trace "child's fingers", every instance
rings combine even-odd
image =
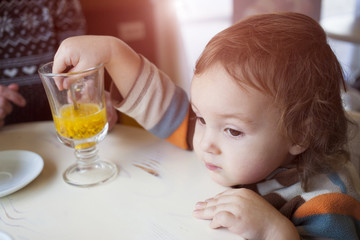
[[[247,218],[242,218],[242,216],[240,215],[236,215],[231,212],[225,211],[220,211],[215,215],[210,224],[210,227],[214,229],[219,228],[226,228],[230,231],[241,236],[246,239],[264,239],[261,234],[262,234],[257,227],[253,228],[254,224],[253,223],[249,224],[246,219]]]
[[[52,73],[57,74],[72,72],[75,66],[77,66],[79,62],[79,57],[77,53],[72,49],[71,44],[67,44],[68,40],[64,40],[58,49],[54,57],[52,68]],[[63,76],[55,76],[54,80],[59,90],[68,89],[69,84],[67,82]]]
[[[72,42],[71,38],[68,38],[63,41],[56,52],[54,58],[52,70],[53,73],[59,73],[70,72],[70,68],[72,68],[78,65],[80,57],[79,53],[78,53],[76,45],[73,45]]]
[[[243,201],[244,200],[242,196],[239,194],[234,193],[236,192],[224,192],[220,194],[219,194],[212,198],[210,198],[202,202],[198,202],[195,207],[197,209],[201,209],[207,207],[209,207],[221,204],[230,204],[235,202],[238,203]]]
[[[239,209],[237,205],[235,204],[216,204],[218,205],[207,206],[203,208],[199,208],[194,210],[193,213],[194,216],[201,219],[213,219],[216,214],[223,211],[228,212],[235,213],[239,213]]]
[[[216,207],[206,207],[202,209],[195,209],[193,212],[193,216],[200,219],[210,220],[214,217],[216,209]]]
[[[64,73],[65,71],[68,67],[67,63],[62,59],[57,58],[55,57],[53,62],[52,73]]]
[[[227,228],[231,228],[236,222],[236,216],[230,212],[226,211],[221,211],[216,214],[215,215],[210,224],[210,227],[213,228],[220,228],[222,227]]]
[[[95,39],[91,37],[81,36],[79,37],[71,37],[64,40],[61,44],[56,53],[54,57],[53,69],[53,73],[62,73],[79,72],[96,66],[101,63],[97,60],[97,55],[93,53],[97,51],[93,47],[93,43]]]

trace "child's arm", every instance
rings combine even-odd
[[[213,228],[227,228],[231,231],[247,239],[264,239],[268,240],[273,239],[275,240],[300,239],[299,233],[291,221],[284,216],[263,198],[256,193],[248,189],[243,188],[239,189],[231,189],[203,202],[197,203],[196,208],[194,212],[194,216],[201,219],[207,219],[211,220],[210,226]]]
[[[192,139],[193,129],[191,108],[189,106],[189,100],[186,92],[182,89],[174,84],[168,76],[162,72],[153,64],[145,58],[141,56],[141,66],[136,81],[126,96],[122,97],[117,88],[112,84],[110,89],[114,107],[120,111],[135,119],[141,125],[146,129],[158,137],[167,140],[173,144],[184,149],[192,149]]]
[[[70,65],[73,68],[69,70],[74,72],[96,66],[101,63],[103,63],[122,96],[126,96],[136,79],[140,66],[141,60],[137,53],[132,50],[129,46],[122,41],[114,37],[108,36],[79,36],[66,39],[62,42],[54,58],[53,72],[56,73],[64,72]],[[60,88],[68,88],[67,83],[66,82],[59,85]]]
[[[76,71],[86,69],[104,63],[105,67],[111,76],[113,81],[110,88],[111,92],[112,104],[120,111],[132,117],[142,126],[160,138],[166,139],[178,146],[185,149],[191,149],[192,129],[189,125],[191,114],[191,110],[189,107],[189,101],[186,92],[176,85],[162,72],[155,66],[132,50],[129,46],[117,38],[105,36],[81,36],[79,37],[72,37],[63,41],[55,55],[54,62],[53,73],[62,72],[70,66],[73,68],[68,71]],[[59,80],[58,85],[60,89],[69,87],[69,83]]]

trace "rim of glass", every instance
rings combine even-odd
[[[96,70],[103,67],[103,65],[105,64],[101,63],[96,66],[86,69],[80,71],[64,73],[48,73],[44,72],[44,68],[49,65],[54,63],[53,62],[53,61],[46,63],[40,66],[39,70],[37,71],[41,74],[45,76],[53,77],[58,76],[70,76],[79,74],[83,74],[88,72]]]

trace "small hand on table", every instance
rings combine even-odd
[[[230,189],[202,202],[198,202],[193,213],[196,218],[211,220],[210,227],[213,228],[226,228],[235,233],[247,239],[300,239],[298,232],[292,222],[283,215],[262,197],[253,191],[243,188],[238,189]]]

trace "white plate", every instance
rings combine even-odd
[[[3,232],[0,230],[0,240],[13,240],[13,238],[9,235],[7,233]]]
[[[39,155],[35,153],[30,151],[20,150],[8,150],[6,151],[0,151],[0,197],[2,197],[12,193],[22,188],[28,184],[38,176],[42,170],[44,165],[43,159]]]

